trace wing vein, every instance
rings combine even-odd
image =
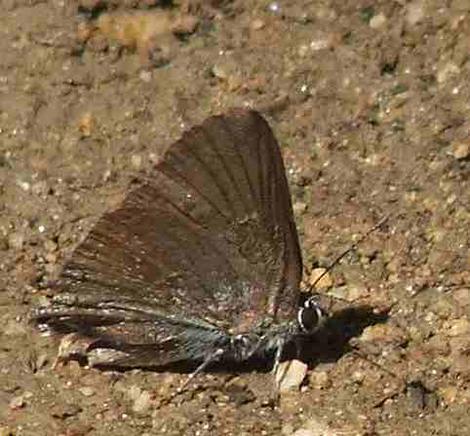
[[[232,166],[226,162],[225,155],[218,150],[217,144],[207,130],[205,130],[205,135],[207,139],[208,144],[211,148],[221,163],[231,183],[233,188],[237,195],[240,204],[243,205],[245,214],[249,214],[249,206],[246,205],[245,200],[241,192],[241,187],[233,173],[231,169]],[[221,117],[220,120],[224,130],[228,133],[227,137],[229,138],[231,142],[230,147],[237,155],[240,159],[240,155],[238,153],[238,148],[233,141],[234,135],[223,120]],[[244,167],[244,163],[242,159],[239,160],[243,169]]]
[[[219,180],[216,175],[211,169],[209,165],[198,155],[196,151],[197,147],[189,147],[185,141],[180,143],[185,145],[188,152],[199,164],[212,180],[214,184],[220,193],[226,204],[226,205],[231,212],[232,217],[235,216],[235,210],[230,200],[229,196],[223,187],[219,182]],[[206,136],[204,129],[199,130]]]
[[[198,189],[196,185],[192,183],[166,161],[159,163],[159,170],[166,176],[170,179],[176,181],[175,179],[178,178],[183,181],[186,186],[196,193],[210,205],[215,212],[223,218],[226,222],[230,222],[227,216],[199,189]],[[172,175],[168,173],[168,170],[172,171],[176,177],[172,177]],[[179,183],[180,187],[183,184]]]

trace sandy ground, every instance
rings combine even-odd
[[[132,1],[3,0],[0,18],[0,350],[0,435],[297,435],[470,435],[469,390],[470,364],[469,186],[470,164],[470,3],[466,1],[407,0],[189,1],[184,2]],[[282,395],[279,404],[273,404],[265,391],[272,379],[268,369],[229,370],[201,375],[189,390],[168,403],[161,400],[180,385],[187,375],[176,372],[103,372],[71,363],[55,370],[51,369],[59,340],[42,336],[27,324],[28,311],[50,295],[46,282],[57,273],[64,258],[110,205],[124,192],[132,174],[149,168],[165,147],[190,126],[234,106],[250,106],[265,114],[279,139],[287,168],[306,267],[326,265],[382,217],[391,213],[389,220],[330,272],[332,286],[325,291],[351,302],[349,308],[332,315],[341,326],[342,337],[332,328],[321,333],[304,356],[310,368],[301,388]],[[376,314],[386,306],[392,308],[383,316]]]

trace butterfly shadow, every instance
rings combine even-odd
[[[321,329],[311,336],[304,338],[302,345],[302,351],[301,360],[313,367],[321,363],[330,363],[338,361],[343,356],[357,349],[350,343],[351,339],[359,337],[366,327],[386,323],[389,318],[389,309],[377,312],[377,309],[367,305],[360,306],[345,308],[333,313],[325,322]]]

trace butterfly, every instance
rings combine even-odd
[[[43,328],[64,334],[72,334],[74,346],[69,345],[68,358],[85,358],[90,366],[130,368],[135,367],[159,367],[187,361],[199,363],[197,373],[213,362],[243,362],[252,358],[272,356],[277,367],[287,345],[315,332],[321,325],[326,315],[314,298],[301,299],[302,261],[285,170],[278,144],[268,124],[258,112],[245,109],[234,109],[223,115],[214,116],[188,131],[166,151],[147,176],[131,189],[120,204],[103,215],[66,262],[49,305],[35,309],[33,321]]]

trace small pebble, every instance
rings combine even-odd
[[[148,411],[152,405],[152,399],[150,393],[147,391],[142,391],[141,395],[135,400],[133,406],[132,405],[132,410],[137,413],[144,413]]]
[[[283,424],[281,432],[283,436],[292,436],[292,435],[294,432],[294,426],[291,424],[293,423],[287,423]]]
[[[52,407],[49,412],[53,418],[64,420],[68,418],[73,417],[82,412],[82,408],[76,404],[64,403]]]
[[[48,354],[46,353],[42,353],[38,355],[34,363],[35,370],[37,371],[43,369],[49,361]]]
[[[447,386],[439,389],[439,395],[443,401],[446,405],[449,405],[455,402],[457,398],[458,392],[458,388],[455,386]]]
[[[439,334],[436,334],[430,338],[425,344],[425,349],[429,352],[437,356],[443,356],[447,355],[450,351],[449,343],[448,339]],[[411,338],[414,339],[412,334],[410,334]],[[425,338],[418,338],[422,340]]]
[[[151,394],[147,391],[140,388],[139,386],[133,385],[127,390],[127,394],[133,401],[132,410],[137,413],[144,413],[148,411],[152,405],[152,399]]]
[[[287,392],[293,390],[298,390],[304,379],[307,373],[308,365],[298,360],[292,360],[280,363],[275,375],[276,379],[276,382],[279,386],[279,391],[282,393]]]
[[[27,325],[17,319],[8,319],[8,320],[4,318],[2,321],[3,322],[2,329],[2,334],[6,336],[10,336],[15,337],[23,336],[27,334]]]
[[[378,15],[373,16],[369,22],[369,26],[372,28],[377,30],[383,27],[385,24],[387,20],[387,17],[382,13],[376,14]]]
[[[152,72],[147,70],[142,70],[139,75],[139,77],[143,82],[148,83],[151,81],[152,77]]]
[[[313,51],[317,51],[324,50],[330,48],[331,44],[331,38],[327,37],[319,37],[319,38],[312,40],[310,44],[310,49]]]
[[[378,324],[365,328],[362,334],[358,339],[359,341],[364,342],[373,342],[378,341],[383,342],[390,343],[394,342],[401,343],[406,340],[406,335],[399,327],[388,324]]]
[[[325,268],[316,268],[311,271],[311,273],[309,279],[309,283],[312,287],[314,285],[316,290],[317,289],[328,288],[332,286],[333,282],[331,277]],[[320,276],[322,276],[321,279],[320,278],[319,280]]]
[[[292,435],[295,436],[315,436],[318,434],[309,429],[299,429]]]
[[[133,154],[131,157],[131,163],[134,168],[138,170],[139,169],[141,168],[142,164],[142,156],[137,154]]]
[[[308,207],[306,203],[304,202],[300,202],[300,201],[294,203],[293,208],[295,214],[300,214],[305,213]]]
[[[354,371],[351,375],[351,379],[355,382],[360,384],[361,383],[364,381],[365,377],[366,377],[364,372],[360,371]]]
[[[79,392],[86,397],[90,397],[94,395],[95,394],[95,390],[93,388],[86,386],[78,389]]]
[[[225,63],[221,62],[219,62],[212,67],[212,74],[217,78],[223,81],[227,81],[232,73],[232,67]]]
[[[49,239],[44,242],[44,249],[49,253],[53,252],[57,250],[57,243]]]
[[[452,356],[451,371],[452,373],[457,374],[464,379],[468,380],[470,376],[470,362],[467,355],[462,354]]]
[[[86,112],[88,113],[83,114],[78,123],[78,129],[84,137],[88,137],[92,135],[91,134],[95,124],[95,120],[90,112]]]
[[[77,40],[82,43],[86,42],[92,35],[93,31],[93,27],[88,23],[83,21],[77,25],[76,37],[77,35]]]
[[[438,83],[444,83],[450,78],[459,74],[461,70],[459,66],[452,62],[448,62],[438,67],[436,74],[436,79]]]
[[[293,433],[293,436],[332,436],[342,434],[335,431],[335,430],[319,419],[310,417],[308,421],[304,423],[302,427]]]
[[[257,18],[252,21],[251,26],[252,29],[257,31],[263,29],[265,26],[265,22],[261,19]]]
[[[452,145],[452,154],[455,159],[460,160],[467,159],[470,155],[470,143],[466,142],[457,142]]]
[[[470,289],[466,288],[462,288],[454,291],[452,295],[454,299],[460,307],[464,307],[470,305]]]
[[[454,337],[464,335],[468,335],[470,332],[470,322],[464,318],[459,318],[461,319],[450,320],[445,323],[444,327],[447,331],[447,336]]]
[[[313,371],[309,378],[310,383],[314,388],[319,389],[324,389],[330,386],[331,386],[331,380],[327,371]]]
[[[47,195],[48,187],[47,182],[45,181],[40,181],[35,183],[34,183],[31,188],[32,193],[39,196],[44,196],[46,193]]]
[[[239,406],[253,402],[256,398],[253,392],[249,389],[247,385],[243,383],[240,383],[240,381],[236,381],[236,382],[228,384],[225,390],[229,401],[237,406]]]
[[[7,241],[9,249],[20,250],[24,247],[23,246],[25,238],[24,234],[17,232],[15,232],[8,235],[8,239]]]
[[[408,4],[407,8],[406,19],[407,23],[411,25],[415,25],[423,19],[425,15],[424,6],[424,1],[422,0],[418,0]]]
[[[365,288],[360,286],[350,285],[352,286],[343,286],[335,287],[328,291],[328,293],[331,297],[341,299],[347,301],[352,302],[365,297],[369,295],[369,291]]]
[[[347,286],[348,291],[347,294],[347,300],[349,301],[353,301],[366,297],[369,293],[368,289],[363,286],[354,285],[351,285]]]
[[[31,184],[28,182],[19,180],[18,179],[17,184],[24,192],[28,192],[31,188]]]
[[[9,406],[11,410],[18,410],[24,407],[26,404],[23,394],[19,396],[15,397],[10,400]]]

